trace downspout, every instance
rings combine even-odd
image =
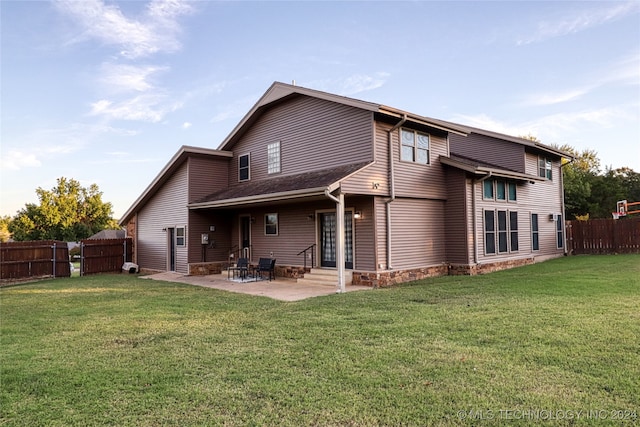
[[[389,176],[390,198],[385,201],[386,207],[386,253],[387,257],[386,268],[388,270],[392,270],[391,243],[392,234],[391,229],[391,203],[396,199],[395,190],[395,176],[394,169],[393,146],[392,134],[407,121],[407,115],[403,114],[403,118],[388,131],[388,150],[389,172]]]
[[[491,171],[480,179],[473,181],[472,190],[472,219],[474,247],[474,264],[478,265],[478,256],[477,231],[476,208],[476,184],[481,183],[488,179],[492,176],[492,172]]]
[[[560,173],[560,181],[561,201],[561,205],[563,221],[566,223],[565,200],[564,185],[563,168],[567,165],[573,162],[576,158],[571,158],[567,163],[563,164],[561,158]],[[563,223],[564,239],[564,255],[566,256],[568,255],[567,240],[566,226]]]
[[[342,293],[346,292],[345,285],[345,253],[344,244],[345,240],[344,225],[345,223],[344,218],[345,214],[344,203],[344,194],[340,193],[337,197],[331,194],[331,193],[327,187],[324,192],[325,196],[332,200],[336,203],[336,262],[338,277],[338,286],[337,293]]]

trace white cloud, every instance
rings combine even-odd
[[[0,162],[2,169],[9,170],[18,170],[31,167],[39,167],[43,164],[41,162],[32,151],[9,150],[7,153],[3,150]]]
[[[182,128],[185,129],[187,129],[191,127],[192,125],[193,124],[189,122],[185,122],[182,124]]]
[[[391,74],[384,72],[378,72],[373,75],[358,74],[348,77],[341,83],[342,88],[339,92],[344,95],[351,95],[378,88],[384,85]]]
[[[101,100],[91,104],[91,110],[90,115],[103,116],[109,119],[130,120],[136,120],[155,123],[160,122],[166,114],[181,108],[182,104],[178,102],[173,103],[167,100],[168,96],[159,93],[157,94],[143,94],[130,99],[115,103],[108,100]]]
[[[130,91],[144,92],[153,89],[154,85],[151,81],[151,77],[155,74],[159,72],[168,70],[168,67],[148,65],[142,66],[138,66],[132,65],[106,63],[102,65],[102,75],[99,80],[106,86],[108,90],[117,92]]]
[[[518,123],[505,123],[483,114],[475,115],[457,115],[450,121],[512,136],[521,136],[531,134],[536,136],[555,139],[562,138],[568,134],[591,127],[600,129],[613,127],[617,121],[631,122],[637,119],[627,112],[624,106],[596,109],[553,114],[539,117],[531,120]]]
[[[528,97],[524,103],[525,105],[540,106],[544,106],[557,104],[575,100],[589,92],[590,88],[584,88],[582,89],[577,89],[555,93],[534,94]]]
[[[587,10],[583,10],[576,14],[553,20],[542,21],[538,23],[536,31],[532,34],[522,38],[517,41],[517,45],[524,45],[544,41],[550,39],[580,32],[590,28],[609,23],[626,16],[640,11],[640,2],[634,1],[621,3],[617,2],[600,2],[594,3],[597,7],[591,7]]]
[[[155,0],[148,4],[146,11],[140,19],[131,19],[125,16],[117,5],[108,5],[100,0],[59,0],[54,3],[64,13],[73,17],[83,29],[83,38],[95,38],[108,45],[114,45],[120,49],[119,55],[128,58],[139,58],[158,52],[173,52],[179,50],[181,46],[177,38],[180,28],[177,22],[177,18],[190,12],[192,7],[186,2],[175,0]]]

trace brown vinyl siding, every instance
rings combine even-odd
[[[445,205],[444,201],[398,198],[391,204],[392,226],[392,269],[404,269],[425,267],[440,264],[446,262],[445,235],[445,221],[444,217]]]
[[[449,135],[450,153],[467,157],[506,169],[523,173],[525,172],[524,155],[524,146],[509,141],[505,141],[488,136],[472,133],[465,137],[454,134]]]
[[[359,197],[357,198],[347,198],[345,203],[348,209],[353,208],[353,212],[361,212],[362,218],[353,220],[354,227],[354,252],[355,256],[354,263],[354,269],[369,271],[375,271],[377,263],[375,249],[377,246],[376,232],[375,231],[376,219],[374,215],[373,198],[369,197]]]
[[[552,181],[517,183],[517,202],[511,202],[482,200],[482,183],[476,183],[476,213],[475,218],[477,227],[478,251],[478,261],[482,263],[500,260],[507,258],[516,258],[538,256],[544,257],[562,255],[563,250],[556,247],[555,221],[550,221],[548,216],[554,213],[561,213],[561,190],[557,181]],[[484,255],[484,232],[483,213],[484,209],[518,211],[518,225],[519,247],[517,252],[502,254]],[[533,252],[531,242],[531,213],[538,214],[540,250]],[[553,162],[553,174],[560,174],[559,162]],[[527,164],[531,163],[530,156],[527,156]]]
[[[234,155],[229,168],[229,185],[249,185],[257,180],[267,179],[273,176],[293,175],[312,170],[318,170],[365,161],[373,160],[372,133],[372,113],[344,105],[309,97],[295,97],[271,108],[263,114],[233,147]],[[271,175],[267,174],[267,145],[280,140],[281,172]],[[250,180],[243,183],[238,182],[238,154],[251,153]]]
[[[387,232],[386,234],[387,227],[386,204],[384,198],[376,197],[374,200],[375,224],[376,242],[375,250],[377,261],[375,270],[381,269],[384,270],[388,269],[387,262]]]
[[[251,225],[252,261],[256,261],[261,257],[273,257],[277,259],[277,264],[288,265],[303,265],[304,261],[302,254],[298,257],[298,253],[316,242],[316,210],[326,210],[334,208],[336,204],[328,201],[258,207],[238,211],[234,216],[233,221],[232,245],[239,245],[239,223],[241,216],[248,215],[255,220]],[[264,215],[271,213],[278,213],[278,235],[264,235]],[[313,219],[308,218],[313,214]]]
[[[468,264],[470,261],[469,257],[467,237],[469,233],[466,220],[467,214],[466,196],[467,184],[464,172],[453,168],[447,168],[448,198],[445,207],[445,224],[447,261],[451,263],[460,264]]]
[[[201,242],[201,233],[207,233],[209,237],[209,243],[204,254],[207,262],[227,260],[229,252],[232,246],[231,241],[231,229],[232,223],[230,214],[226,212],[216,212],[193,210],[189,212],[189,227],[187,231],[189,250],[189,263],[203,262],[202,258],[203,252]],[[210,231],[210,226],[215,226],[215,231]]]
[[[167,228],[171,228],[188,226],[187,207],[188,170],[186,161],[154,195],[138,214],[137,229],[137,248],[138,262],[141,268],[164,271],[168,269],[168,251]],[[176,272],[187,273],[187,246],[177,248],[176,255]],[[187,227],[187,236],[189,232]]]
[[[228,187],[229,165],[231,159],[222,157],[216,158],[189,157],[188,161],[189,167],[189,195],[188,199],[190,204],[216,191],[224,189]]]
[[[399,136],[400,130],[398,129],[392,133],[393,143],[393,152],[396,196],[401,197],[410,197],[440,199],[445,200],[447,196],[446,178],[443,167],[439,159],[440,156],[448,156],[447,147],[447,141],[446,137],[430,134],[430,142],[429,153],[430,163],[427,165],[400,160],[400,151]]]
[[[387,196],[390,194],[389,190],[388,131],[392,126],[379,122],[373,122],[373,133],[375,137],[373,148],[374,158],[375,162],[354,175],[342,183],[342,191],[349,193],[365,194],[379,196]]]

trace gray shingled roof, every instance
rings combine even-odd
[[[223,190],[213,193],[195,202],[196,205],[217,201],[239,199],[255,196],[268,195],[277,193],[296,192],[306,190],[312,190],[320,188],[325,188],[341,180],[363,168],[371,162],[361,162],[359,163],[338,166],[333,168],[280,177],[252,182],[251,181]]]

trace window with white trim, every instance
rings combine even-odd
[[[250,154],[245,154],[238,157],[238,167],[239,181],[246,181],[250,179]]]
[[[488,199],[494,199],[494,189],[493,180],[491,179],[486,179],[483,183],[483,198]]]
[[[506,182],[503,180],[496,180],[496,199],[499,200],[506,200]]]
[[[496,254],[495,231],[495,212],[492,210],[485,210],[484,213],[485,244],[485,254]]]
[[[514,252],[519,250],[518,227],[518,215],[516,211],[509,211],[509,222],[510,244],[510,252]]]
[[[185,227],[176,227],[175,232],[176,247],[177,246],[185,246],[186,240],[186,236]]]
[[[516,201],[517,199],[517,186],[515,182],[509,182],[507,183],[508,191],[508,201]]]
[[[497,210],[498,236],[498,253],[504,253],[508,252],[508,242],[507,237],[508,233],[507,220],[507,212],[505,211]]]
[[[401,160],[411,162],[423,164],[429,164],[429,156],[430,138],[428,134],[423,133],[408,129],[400,129],[401,149]]]
[[[539,172],[539,176],[543,178],[547,178],[548,180],[552,180],[552,162],[550,159],[543,157],[539,157],[538,164]]]
[[[278,214],[276,213],[270,213],[265,215],[265,235],[278,235]]]
[[[517,201],[517,186],[516,182],[496,179],[487,179],[483,181],[483,199],[514,202]]]
[[[485,255],[501,253],[515,252],[519,250],[518,221],[518,216],[517,211],[497,210],[484,210]]]
[[[532,246],[532,250],[537,252],[540,248],[539,243],[539,235],[538,218],[538,214],[532,212],[531,217],[531,224]]]
[[[556,215],[556,226],[557,244],[557,248],[560,249],[564,247],[564,227],[563,218],[561,214]]]
[[[268,174],[279,173],[281,170],[280,144],[280,141],[276,141],[278,142],[272,143],[267,145],[267,163],[268,161],[267,170]]]

